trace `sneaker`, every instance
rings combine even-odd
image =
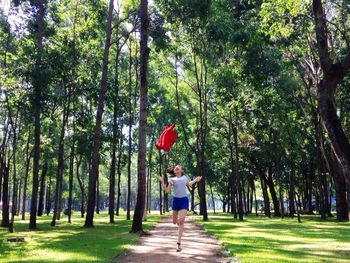
[[[177,244],[177,248],[176,251],[179,252],[182,250],[181,245],[182,244],[178,242]]]

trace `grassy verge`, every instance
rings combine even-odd
[[[95,215],[94,222],[95,227],[90,229],[83,228],[84,220],[76,213],[72,219],[72,224],[67,223],[67,219],[65,216],[58,222],[56,227],[50,227],[51,217],[38,217],[38,231],[28,231],[28,221],[17,220],[15,223],[15,233],[9,234],[5,228],[0,228],[0,262],[110,262],[137,240],[138,236],[129,232],[133,220],[126,221],[124,215],[115,218],[116,220],[115,224],[109,224],[109,219],[106,213]],[[144,223],[144,230],[149,230],[154,224],[160,220],[160,215],[150,215]],[[9,237],[15,237],[22,236],[26,239],[24,243],[16,243],[4,242]]]
[[[249,216],[242,222],[232,218],[229,214],[218,213],[209,215],[209,221],[205,222],[201,221],[201,217],[195,217],[196,222],[200,224],[209,232],[218,237],[222,244],[243,263],[256,262],[350,262],[350,223],[340,223],[333,220],[322,221],[316,217],[304,216],[300,225],[296,219],[288,218],[283,219]]]

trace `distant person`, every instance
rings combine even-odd
[[[169,192],[172,185],[174,189],[172,208],[173,212],[172,215],[173,223],[178,225],[178,233],[177,252],[181,251],[181,239],[183,234],[186,215],[189,207],[189,200],[187,194],[186,185],[191,186],[199,181],[203,178],[200,176],[196,177],[193,181],[189,181],[183,172],[182,166],[177,165],[169,171],[167,171],[176,176],[171,177],[167,186],[164,183],[163,177],[158,176],[159,181],[161,182],[162,188],[166,194]]]

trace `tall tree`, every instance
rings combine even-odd
[[[138,181],[137,188],[137,195],[132,227],[130,232],[136,233],[143,232],[142,223],[142,219],[144,214],[146,193],[146,139],[147,117],[147,113],[148,99],[147,95],[148,91],[147,74],[147,69],[150,49],[148,47],[148,28],[149,24],[148,9],[148,0],[141,0],[140,5],[140,18],[141,22],[140,29],[140,105],[139,126],[138,149],[137,174]]]
[[[43,63],[42,59],[43,55],[43,45],[44,29],[45,25],[44,20],[46,12],[45,6],[43,0],[36,0],[31,2],[35,8],[35,36],[36,56],[34,69],[32,73],[33,98],[34,120],[34,134],[33,163],[32,194],[31,201],[30,216],[29,229],[33,230],[37,228],[36,224],[37,208],[38,189],[39,173],[40,149],[41,123],[41,107],[42,93],[44,81],[42,81],[43,75]]]
[[[332,59],[329,48],[329,35],[327,27],[327,19],[323,5],[321,0],[313,0],[312,4],[315,22],[315,28],[318,50],[319,60],[323,74],[322,78],[318,84],[317,89],[317,97],[320,114],[324,128],[328,135],[334,154],[342,169],[349,189],[350,185],[350,145],[337,114],[337,109],[335,103],[335,94],[338,86],[348,73],[350,69],[350,52],[349,47],[346,51],[346,54],[344,58],[337,62]]]
[[[112,28],[112,22],[114,6],[114,0],[109,0],[109,8],[106,25],[106,38],[105,42],[103,59],[102,72],[98,100],[98,105],[96,115],[96,121],[94,131],[93,140],[93,144],[91,162],[91,167],[89,175],[88,195],[87,212],[86,218],[84,226],[87,227],[93,227],[94,210],[96,198],[96,184],[99,172],[99,161],[100,139],[100,134],[102,122],[102,117],[104,109],[105,93],[106,93],[108,72],[109,52],[111,40]]]

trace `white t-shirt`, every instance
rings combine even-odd
[[[170,179],[169,183],[173,185],[174,191],[174,197],[186,197],[187,195],[186,187],[187,181],[187,177],[184,175],[180,177],[174,177],[170,178]]]

